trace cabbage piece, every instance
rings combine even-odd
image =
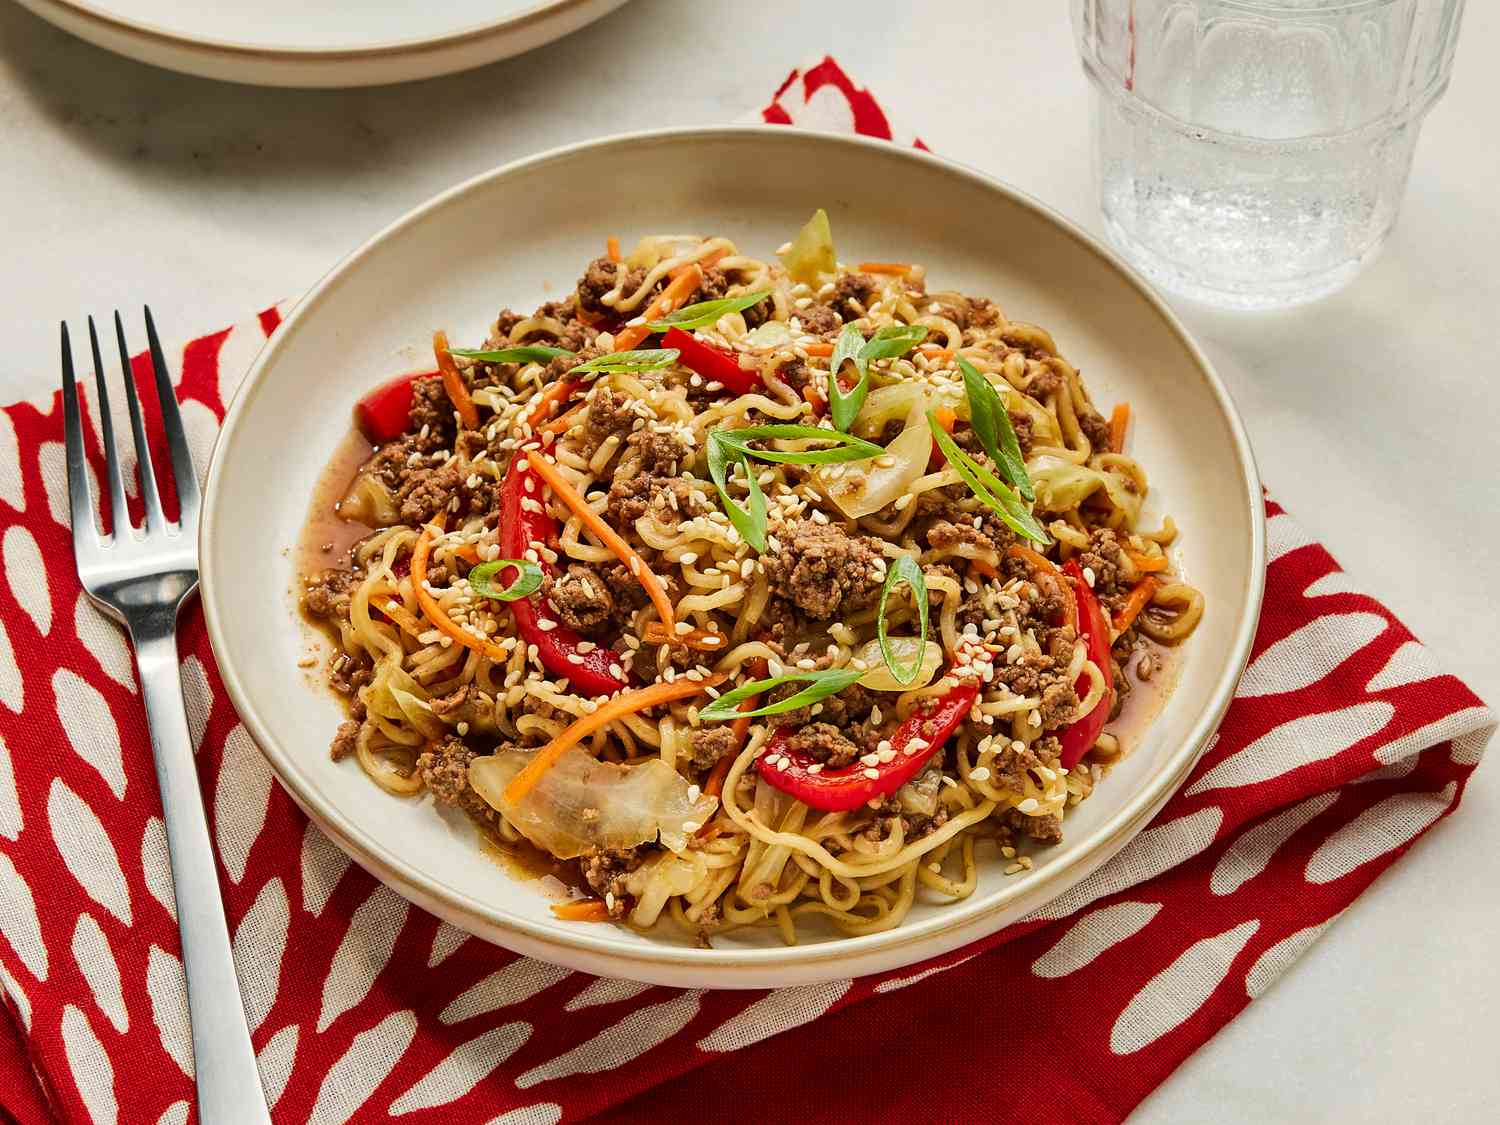
[[[911,485],[924,474],[931,454],[932,441],[925,419],[925,398],[919,391],[908,414],[905,428],[885,449],[883,457],[857,463],[820,467],[815,474],[819,486],[846,515],[855,519],[875,513],[909,492]],[[888,409],[891,402],[883,400],[879,409]],[[883,467],[876,463],[888,459],[890,463]]]
[[[928,406],[922,384],[914,381],[901,381],[871,389],[848,432],[869,439],[878,437],[890,421],[910,418],[913,413],[923,416]]]
[[[903,813],[915,815],[934,816],[937,812],[940,800],[940,792],[943,774],[941,769],[928,767],[924,772],[901,786],[895,795]]]
[[[1002,379],[992,381],[1008,413],[1028,418],[1032,424],[1032,443],[1037,446],[1062,446],[1061,432],[1054,417],[1046,407],[1012,387]],[[958,417],[967,422],[971,422],[969,401],[965,394],[953,407]]]
[[[756,348],[774,348],[789,344],[791,339],[790,327],[787,322],[778,320],[768,320],[747,333],[744,338],[745,342]]]
[[[533,757],[533,752],[507,750],[471,761],[468,777],[473,788],[530,841],[560,859],[575,858],[591,848],[623,849],[658,840],[673,852],[682,853],[696,828],[712,816],[719,799],[704,793],[689,801],[689,782],[658,757],[632,766],[598,761],[574,746],[567,750],[523,799],[515,804],[504,800],[504,788]]]
[[[778,255],[792,280],[817,287],[824,279],[837,273],[837,265],[829,221],[826,212],[819,208],[789,244],[786,250]]]
[[[904,685],[897,680],[884,660],[878,639],[867,642],[854,652],[853,659],[861,661],[870,669],[856,683],[872,691],[899,692],[913,690],[927,685],[942,662],[943,650],[941,644],[927,640],[921,651],[921,661],[919,671],[914,679]],[[888,637],[888,642],[898,665],[904,670],[909,669],[917,660],[918,646],[923,644],[919,637]]]
[[[1139,515],[1144,497],[1128,489],[1123,478],[1050,455],[1039,455],[1032,458],[1026,466],[1036,492],[1036,507],[1038,511],[1059,512],[1071,510],[1101,488],[1105,490],[1111,503],[1126,513],[1128,520],[1133,522]]]
[[[361,523],[371,527],[388,527],[401,522],[399,511],[392,494],[383,481],[371,471],[364,469],[357,474],[337,507],[340,518]]]

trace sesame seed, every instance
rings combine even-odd
[[[686,796],[690,803],[696,802],[701,794],[701,790],[698,785],[694,784],[689,786]]]
[[[873,768],[868,768],[863,771],[866,778],[872,780],[878,780],[880,776],[879,771]]]
[[[866,766],[874,766],[880,764],[880,758],[878,753],[868,753],[861,756],[859,760]]]
[[[1039,802],[1034,798],[1026,798],[1017,805],[1018,810],[1023,813],[1028,814],[1036,812],[1040,807]]]
[[[1091,588],[1095,586],[1096,582],[1096,576],[1092,567],[1084,567],[1082,571],[1085,580]]]
[[[986,767],[980,766],[971,770],[968,776],[970,780],[978,782],[989,781],[992,772]]]
[[[684,621],[677,621],[674,627],[676,634],[680,635],[684,635],[691,632],[693,628],[690,622]]]
[[[822,763],[814,763],[807,767],[810,774],[816,774],[821,773],[824,767]]]

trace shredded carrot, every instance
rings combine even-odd
[[[453,550],[454,555],[472,564],[478,564],[480,561],[476,547],[472,544],[465,544]]]
[[[1126,554],[1137,570],[1143,573],[1156,573],[1167,570],[1170,561],[1163,555],[1149,556],[1127,551]]]
[[[528,452],[528,464],[549,485],[556,496],[579,517],[585,527],[594,533],[603,545],[613,552],[646,590],[668,634],[675,633],[675,618],[671,600],[660,580],[645,563],[638,553],[592,510],[583,498],[566,480],[556,466],[538,450],[533,447]]]
[[[685,632],[669,633],[663,622],[653,620],[644,627],[642,638],[647,644],[675,644],[703,651],[724,651],[727,637],[721,633],[695,628]]]
[[[834,349],[834,343],[827,341],[814,341],[803,346],[803,350],[808,357],[831,357]],[[946,359],[952,358],[954,354],[953,350],[934,344],[924,344],[919,346],[917,350],[931,358]]]
[[[722,792],[725,779],[738,753],[732,752],[725,755],[716,762],[702,786],[702,793],[718,797]],[[749,720],[743,720],[748,726]],[[741,721],[736,719],[737,724]]]
[[[951,435],[956,425],[957,417],[955,410],[945,406],[940,406],[934,412],[935,418],[944,431]]]
[[[601,922],[610,920],[610,913],[605,903],[598,899],[584,899],[563,903],[553,904],[551,908],[556,917],[563,920],[591,922]]]
[[[826,400],[821,392],[813,383],[810,382],[802,388],[802,397],[812,408],[814,414],[821,417],[826,412],[827,404]]]
[[[831,357],[834,347],[833,343],[826,341],[816,341],[806,345],[803,349],[809,357]]]
[[[975,558],[968,560],[970,570],[978,573],[987,578],[994,578],[998,577],[998,571],[991,563],[984,559]]]
[[[1148,573],[1131,591],[1124,606],[1116,615],[1113,622],[1116,637],[1121,634],[1132,625],[1144,608],[1151,600],[1159,584],[1158,579]]]
[[[723,681],[725,677],[721,675],[698,680],[679,677],[670,682],[658,682],[634,691],[623,691],[601,702],[593,712],[583,715],[539,750],[528,764],[506,786],[503,795],[505,801],[515,803],[525,798],[545,774],[569,748],[611,723],[631,714],[656,706],[701,693],[707,688]]]
[[[858,264],[857,269],[862,272],[888,274],[899,276],[903,276],[909,273],[912,267],[910,263],[890,262],[863,262]]]
[[[1130,416],[1130,407],[1128,402],[1121,402],[1115,408],[1109,420],[1109,434],[1111,451],[1118,454],[1123,452],[1124,444]]]
[[[579,403],[558,417],[533,428],[540,433],[560,434],[568,430],[580,420],[582,414],[587,407],[587,403]]]
[[[696,262],[679,272],[675,272],[671,281],[650,304],[642,315],[641,323],[626,327],[615,337],[613,350],[617,352],[635,349],[650,335],[649,323],[659,319],[677,308],[702,286],[703,274],[702,269]]]
[[[399,627],[413,636],[418,636],[425,631],[420,621],[410,613],[398,599],[388,596],[370,599],[372,606],[384,614]]]
[[[460,644],[482,654],[499,665],[509,661],[510,653],[486,638],[478,637],[462,628],[447,615],[426,587],[427,565],[434,536],[443,532],[441,525],[425,524],[413,550],[410,575],[415,596],[423,613],[436,628]]]
[[[527,420],[528,425],[535,431],[550,415],[555,406],[566,400],[576,389],[576,383],[567,379],[559,379],[545,388]]]
[[[1056,566],[1049,560],[1034,550],[1019,544],[1012,544],[1007,550],[1007,555],[1024,560],[1031,569],[1034,576],[1040,576],[1057,592],[1064,602],[1064,623],[1077,627],[1079,621],[1077,604],[1072,590]]]
[[[619,241],[616,236],[612,235],[607,237],[606,246],[606,255],[611,262],[618,263],[622,260]]]
[[[952,359],[955,354],[953,349],[933,344],[922,344],[916,350],[922,354],[930,358],[944,360]]]
[[[478,415],[476,407],[453,360],[445,332],[438,330],[433,335],[434,352],[445,390],[465,429],[473,430],[478,428]]]

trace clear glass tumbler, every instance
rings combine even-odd
[[[1447,86],[1465,0],[1072,0],[1074,31],[1091,86],[1095,171],[1104,221],[1112,239],[1143,272],[1170,290],[1214,304],[1244,308],[1270,307],[1310,300],[1343,286],[1377,251],[1396,219],[1422,119]]]

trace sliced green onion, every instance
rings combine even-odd
[[[607,373],[613,371],[634,373],[666,367],[676,361],[680,354],[679,349],[667,348],[623,351],[599,355],[572,368],[568,374],[574,376],[589,372]]]
[[[930,431],[949,464],[955,469],[977,498],[993,510],[1005,524],[1018,534],[1041,545],[1049,545],[1051,541],[1043,527],[1011,489],[957,446],[929,410],[927,417]]]
[[[543,572],[538,564],[529,560],[499,559],[477,565],[468,574],[468,582],[471,589],[480,596],[503,601],[514,601],[536,592],[543,584]],[[507,585],[495,586],[494,579],[505,568],[515,568],[518,572],[514,580]]]
[[[881,653],[887,667],[898,683],[905,685],[912,683],[922,668],[929,623],[929,606],[924,574],[917,562],[909,556],[901,555],[892,560],[887,570],[878,605],[877,632]],[[921,644],[917,646],[916,659],[907,670],[899,667],[887,634],[886,609],[887,601],[893,589],[902,582],[907,582],[918,605]]]
[[[873,361],[898,357],[907,353],[927,336],[927,326],[899,324],[883,326],[867,342],[855,324],[847,324],[838,339],[831,361],[829,397],[831,418],[837,430],[847,431],[863,403],[868,392],[869,364]],[[854,387],[847,393],[840,387],[837,377],[845,362],[854,361],[859,378]]]
[[[929,332],[925,325],[894,324],[881,327],[861,350],[860,358],[867,363],[882,359],[896,358],[906,354],[924,340]]]
[[[495,350],[449,348],[451,355],[488,363],[545,363],[558,356],[574,354],[568,350],[558,347],[539,345],[527,345]]]
[[[663,332],[673,327],[683,330],[691,330],[715,324],[722,316],[750,308],[770,295],[770,290],[762,290],[751,293],[701,302],[685,306],[646,325],[652,332]]]
[[[1016,435],[1007,410],[993,384],[967,360],[959,356],[957,364],[964,378],[970,409],[971,425],[978,435],[985,450],[1025,500],[1034,501],[1036,497],[1033,486],[1024,464]]]
[[[748,544],[759,553],[764,553],[767,542],[767,504],[752,467],[745,458],[742,450],[716,440],[717,431],[710,433],[707,455],[709,472],[718,491],[725,511],[732,524]],[[748,479],[748,510],[740,507],[730,496],[727,490],[727,479],[730,466],[736,463],[743,465]]]
[[[855,323],[845,325],[836,343],[831,360],[829,394],[830,415],[836,429],[847,432],[864,401],[868,392],[868,365],[860,359],[860,352],[866,345],[865,338]],[[852,360],[855,364],[858,378],[854,387],[846,393],[841,388],[838,377],[845,363]]]
[[[878,445],[863,439],[823,427],[794,424],[771,424],[727,430],[715,430],[710,432],[710,445],[718,444],[746,456],[763,461],[792,464],[827,464],[863,460],[882,455],[886,451]],[[750,447],[749,443],[758,440],[810,440],[834,443],[833,448],[793,451],[771,450]]]
[[[728,721],[743,717],[761,717],[792,711],[836,694],[859,680],[864,673],[851,667],[816,671],[795,672],[745,684],[725,693],[698,711],[699,719],[705,721]],[[752,696],[763,694],[789,683],[807,683],[807,687],[785,699],[748,711],[738,711],[739,704]]]

